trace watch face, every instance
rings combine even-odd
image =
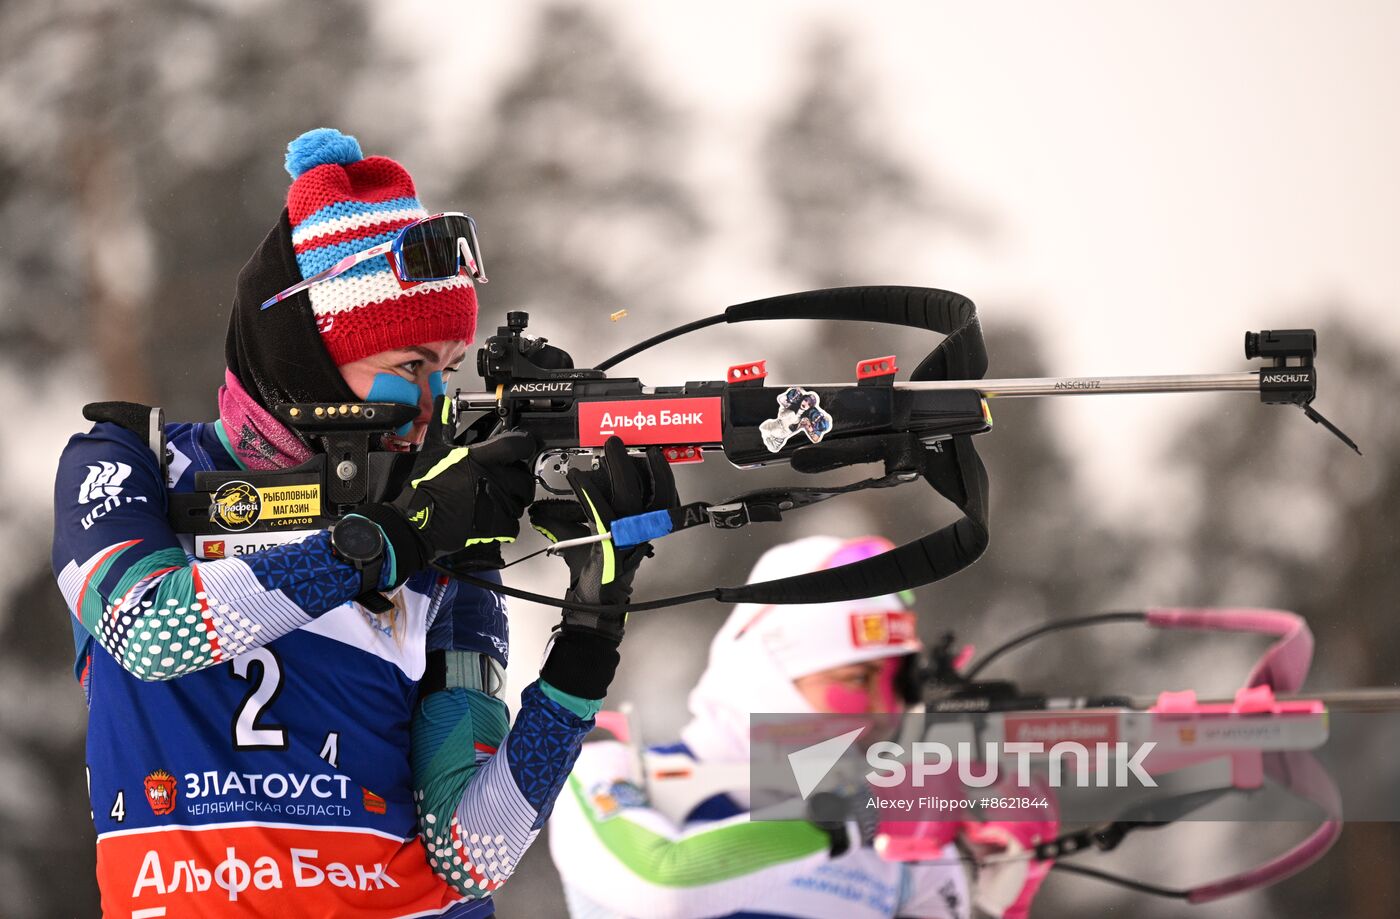
[[[365,562],[376,558],[382,551],[383,538],[379,528],[368,520],[349,518],[337,523],[332,534],[334,547],[338,553],[348,560],[358,562]]]

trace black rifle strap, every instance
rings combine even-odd
[[[811,603],[868,598],[924,585],[950,576],[978,559],[989,543],[988,490],[987,474],[969,436],[962,435],[911,451],[907,461],[938,493],[960,508],[962,519],[884,554],[836,568],[718,590],[718,598],[724,602]],[[930,330],[945,335],[944,340],[919,364],[910,379],[981,379],[988,368],[985,345],[973,302],[957,293],[929,288],[885,286],[829,289],[782,296],[733,306],[724,311],[727,322],[784,319],[846,320],[887,323]],[[793,458],[796,471],[816,471],[876,457],[890,442],[833,444],[828,451],[814,450],[810,459]],[[880,480],[870,480],[847,491],[885,483]],[[887,475],[894,460],[886,451]]]
[[[722,602],[787,603],[815,603],[867,598],[913,588],[948,577],[975,562],[989,544],[986,507],[987,483],[986,473],[967,436],[960,436],[940,453],[927,450],[924,476],[935,490],[951,500],[965,514],[960,520],[884,554],[839,567],[764,582],[719,589],[718,597]],[[840,493],[900,483],[896,475],[859,482],[839,489],[790,489],[791,493],[808,498],[797,505],[801,507]]]
[[[763,299],[729,307],[724,312],[725,322],[732,323],[759,320],[796,319],[877,322],[934,331],[947,337],[918,366],[911,375],[912,380],[982,379],[987,369],[987,356],[981,328],[973,302],[959,293],[937,289],[902,286],[871,286],[816,290]]]

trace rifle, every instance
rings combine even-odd
[[[1264,404],[1292,404],[1359,453],[1355,443],[1311,406],[1317,392],[1316,333],[1309,329],[1246,333],[1245,357],[1270,362],[1257,371],[1191,375],[1009,379],[984,379],[988,357],[973,301],[953,292],[927,288],[886,286],[818,290],[748,302],[651,337],[589,368],[574,368],[570,354],[527,332],[528,313],[513,311],[478,353],[477,369],[487,389],[456,394],[457,411],[474,416],[464,436],[469,444],[508,430],[528,431],[539,442],[536,472],[547,491],[568,493],[550,484],[573,466],[593,463],[607,437],[616,435],[636,451],[658,446],[669,461],[684,465],[718,453],[739,469],[783,464],[805,476],[868,463],[882,464],[884,473],[844,486],[768,488],[615,521],[607,532],[557,544],[547,551],[608,539],[621,549],[705,523],[723,531],[782,519],[785,514],[854,491],[925,482],[962,512],[962,519],[883,555],[819,572],[738,587],[720,587],[626,605],[629,610],[655,609],[708,598],[722,602],[795,603],[827,602],[892,593],[940,580],[972,564],[988,545],[987,476],[971,439],[992,429],[991,404],[995,399],[1124,393],[1255,392]],[[644,350],[716,324],[786,319],[874,322],[939,333],[945,338],[915,365],[908,381],[896,381],[897,357],[890,355],[858,361],[853,382],[769,385],[764,360],[730,366],[723,380],[650,387],[637,378],[608,376],[609,369]],[[560,600],[493,584],[498,592],[553,605]],[[447,561],[442,568],[473,581],[469,568]]]
[[[1196,778],[1170,795],[1130,809],[1117,819],[1061,833],[1036,845],[1022,857],[1053,862],[1053,868],[1157,896],[1199,904],[1278,883],[1318,861],[1342,833],[1341,796],[1332,778],[1309,752],[1327,741],[1329,712],[1400,703],[1400,692],[1379,689],[1302,694],[1314,647],[1313,635],[1302,617],[1282,610],[1225,608],[1156,608],[1058,619],[1011,637],[974,662],[969,649],[954,656],[951,632],[931,652],[923,691],[926,712],[982,713],[984,731],[1005,733],[1009,718],[1046,715],[1043,725],[1053,734],[1084,720],[1104,725],[1115,738],[1125,726],[1148,727],[1160,743],[1154,774],[1163,775],[1214,761],[1226,763],[1226,781],[1216,784]],[[977,679],[995,661],[1011,651],[1058,631],[1133,622],[1156,629],[1265,634],[1276,639],[1250,670],[1241,689],[1231,699],[1201,700],[1190,690],[1147,696],[1056,697],[1022,691],[1011,681]],[[1188,888],[1167,888],[1064,860],[1087,851],[1112,852],[1134,831],[1165,827],[1229,794],[1251,795],[1272,783],[1315,805],[1324,817],[1309,835],[1283,853],[1251,869]],[[888,835],[874,839],[883,856],[898,861],[924,861],[939,855],[917,837]],[[1230,739],[1223,743],[1207,743],[1209,733]],[[1056,739],[1043,731],[1038,736],[1050,746]],[[1264,722],[1272,722],[1269,732],[1256,729]]]

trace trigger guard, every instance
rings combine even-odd
[[[567,479],[567,473],[570,466],[571,455],[563,450],[540,453],[535,466],[535,477],[542,488],[549,493],[557,496],[572,497],[574,493]]]

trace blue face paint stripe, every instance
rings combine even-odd
[[[367,401],[392,402],[414,406],[419,404],[420,390],[415,384],[395,374],[382,373],[375,375],[370,389],[366,397]],[[413,422],[410,421],[395,431],[398,436],[405,437],[412,432]]]
[[[435,371],[429,374],[428,380],[430,392],[434,399],[439,396],[445,395],[446,391],[445,381],[442,372]]]

